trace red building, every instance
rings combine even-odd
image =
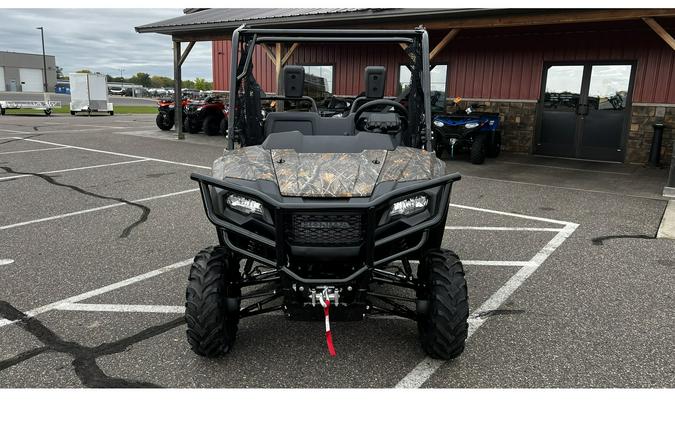
[[[642,163],[647,160],[655,123],[665,123],[663,158],[669,157],[673,139],[671,127],[675,126],[675,41],[670,35],[675,28],[675,9],[581,10],[460,9],[195,9],[181,17],[136,28],[141,32],[171,33],[175,41],[211,40],[213,44],[213,63],[214,89],[228,90],[231,45],[228,39],[233,29],[244,23],[263,27],[408,28],[424,25],[431,35],[432,89],[446,92],[448,98],[461,97],[465,102],[478,103],[502,115],[505,150],[586,159]],[[355,95],[363,90],[362,71],[367,65],[384,65],[387,69],[387,95],[396,96],[406,80],[403,51],[396,46],[368,45],[346,45],[328,49],[316,44],[297,44],[257,50],[254,59],[255,76],[265,91],[276,92],[278,72],[284,64],[306,65],[306,72],[324,80],[327,91],[335,95]]]

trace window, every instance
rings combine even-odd
[[[333,91],[333,65],[310,65],[308,66],[303,66],[305,72],[304,95],[309,96],[315,99],[322,99],[331,96]]]
[[[447,69],[447,65],[437,64],[439,65],[432,65],[430,72],[431,81],[431,91],[437,91],[445,93],[446,91]],[[399,75],[399,90],[402,91],[409,86],[411,75],[410,70],[405,65],[401,65]]]
[[[449,66],[440,64],[434,65],[432,63],[430,73],[430,80],[432,104],[432,112],[442,112],[445,110],[446,92],[447,68]],[[404,65],[401,64],[399,74],[399,92],[403,92],[410,84],[411,74],[410,70]]]

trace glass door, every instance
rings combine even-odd
[[[627,131],[628,113],[633,74],[633,64],[602,64],[585,63],[581,64],[550,65],[545,67],[543,88],[539,103],[539,123],[535,153],[547,155],[610,161],[623,161],[625,137]]]
[[[614,161],[623,161],[623,139],[628,119],[627,107],[629,103],[629,92],[632,68],[631,64],[619,64],[617,65],[591,65],[590,70],[590,80],[587,97],[586,105],[581,111],[581,119],[583,123],[581,143],[579,153],[580,158]]]
[[[555,65],[547,68],[544,75],[545,83],[539,106],[541,120],[538,141],[536,145],[535,152],[540,154],[570,157],[576,157],[576,146],[578,119],[577,110],[581,99],[584,65]]]

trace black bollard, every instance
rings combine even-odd
[[[654,132],[650,151],[649,158],[649,165],[656,167],[659,165],[660,157],[662,142],[663,132],[665,125],[662,123],[653,124]]]

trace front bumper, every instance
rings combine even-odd
[[[218,228],[221,239],[229,248],[240,254],[272,267],[296,281],[307,284],[328,283],[334,284],[349,283],[375,268],[420,250],[427,242],[430,230],[444,224],[452,183],[460,179],[460,175],[455,173],[434,179],[417,182],[391,191],[373,199],[354,202],[332,199],[315,199],[298,202],[285,202],[283,197],[278,199],[258,190],[229,179],[222,180],[194,173],[190,177],[199,183],[204,206],[208,219]],[[298,216],[344,216],[353,219],[357,217],[362,221],[362,239],[354,244],[348,245],[327,244],[319,246],[294,243],[291,226]],[[291,269],[293,261],[299,257],[329,260],[348,260],[352,269],[337,278],[309,278],[301,276]],[[388,215],[393,203],[420,193],[427,195],[429,203],[425,211],[408,217],[393,219]],[[263,204],[265,211],[263,216],[244,216],[224,207],[226,197],[234,193],[246,196]]]

